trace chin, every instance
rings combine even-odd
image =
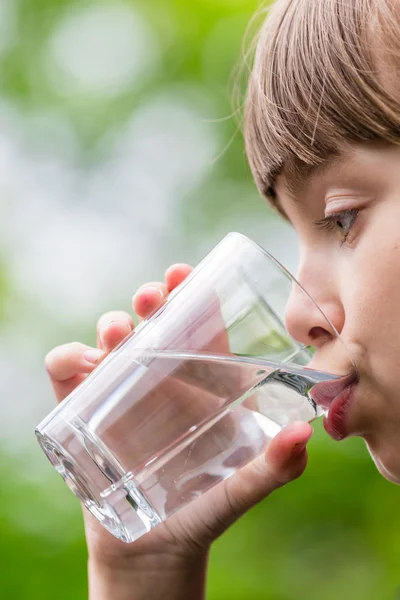
[[[393,449],[390,453],[390,455],[388,458],[380,456],[375,450],[372,450],[368,442],[366,442],[367,447],[370,454],[380,474],[387,480],[395,484],[400,485],[400,456],[393,454]]]

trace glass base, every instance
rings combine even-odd
[[[41,431],[36,430],[36,434],[39,444],[54,467],[64,480],[71,490],[98,521],[115,537],[126,543],[131,543],[149,531],[161,521],[157,513],[149,503],[129,473],[124,477],[124,481],[112,482],[105,475],[101,468],[94,462],[85,445],[84,441],[75,436],[69,439],[69,451]]]

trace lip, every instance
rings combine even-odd
[[[323,423],[325,430],[334,440],[339,441],[348,436],[347,423],[350,406],[354,397],[354,392],[358,379],[357,374],[352,373],[344,377],[326,382],[321,382],[314,386],[310,393],[310,395],[316,404],[328,411],[324,418]]]

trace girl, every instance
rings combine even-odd
[[[248,88],[245,122],[246,149],[255,180],[262,195],[293,225],[300,238],[301,260],[297,277],[337,328],[359,368],[360,377],[343,412],[340,430],[330,432],[335,439],[356,435],[363,437],[372,457],[383,477],[400,483],[400,397],[398,389],[400,322],[400,287],[397,280],[400,275],[400,106],[399,99],[400,59],[400,4],[389,0],[277,0],[261,31]],[[85,513],[91,600],[126,600],[133,598],[200,599],[204,597],[207,557],[211,542],[248,509],[278,487],[301,475],[306,465],[306,444],[313,430],[308,423],[295,423],[280,433],[269,445],[267,453],[212,490],[213,500],[195,514],[188,507],[130,546],[118,542]],[[45,360],[58,400],[62,400],[134,327],[130,315],[113,311],[103,316],[98,323],[98,349],[75,343],[54,349]],[[326,329],[318,311],[304,313],[300,299],[294,292],[287,308],[287,327],[292,336],[328,356],[336,342]],[[150,283],[140,288],[133,300],[134,311],[144,318],[187,276],[191,267],[181,264],[168,268],[164,283]]]

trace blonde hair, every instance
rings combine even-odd
[[[400,145],[400,9],[399,0],[278,0],[272,7],[260,31],[253,66],[248,85],[244,126],[246,150],[251,168],[259,190],[274,203],[274,183],[277,176],[284,168],[290,182],[297,185],[307,173],[341,151],[350,143],[359,143],[379,140]]]

